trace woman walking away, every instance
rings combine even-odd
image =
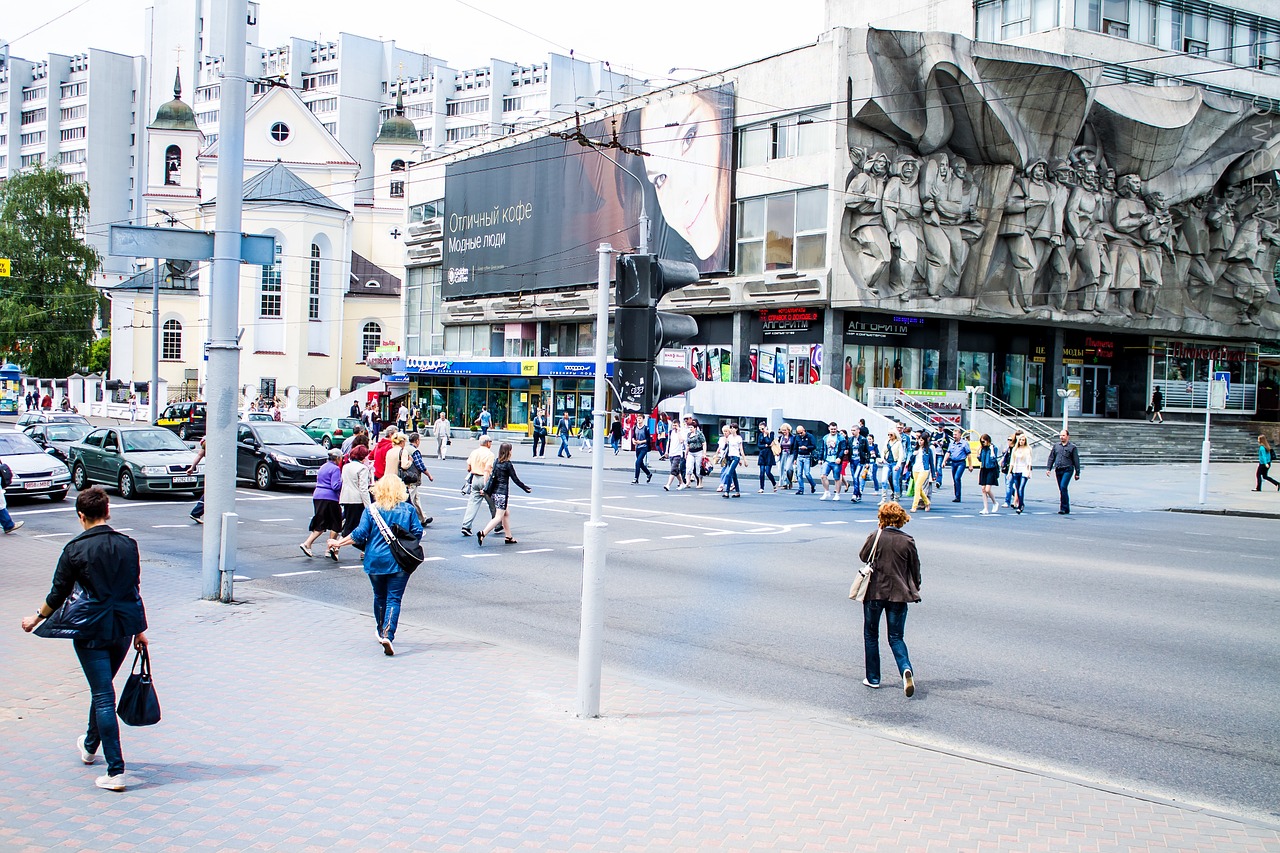
[[[1161,389],[1156,388],[1153,392],[1149,408],[1151,413],[1151,423],[1164,423],[1162,414],[1163,406],[1163,395]]]
[[[921,582],[920,563],[914,539],[900,529],[910,521],[910,516],[899,504],[890,502],[880,506],[878,512],[879,531],[868,536],[860,552],[861,561],[872,563],[873,568],[863,606],[864,624],[865,677],[863,683],[870,688],[879,688],[881,681],[879,646],[879,628],[881,613],[885,613],[888,641],[902,678],[905,697],[910,698],[915,694],[915,679],[904,638],[905,622],[909,603],[919,603]]]
[[[315,557],[310,547],[325,531],[329,532],[331,538],[338,538],[342,525],[342,515],[340,501],[342,486],[342,470],[340,466],[341,450],[333,447],[329,452],[329,458],[318,471],[316,487],[313,492],[313,516],[309,525],[310,533],[304,542],[300,544],[300,550],[308,557]],[[338,559],[331,549],[328,554],[333,560]]]
[[[741,497],[740,487],[737,475],[737,468],[741,464],[743,453],[743,441],[736,424],[729,424],[726,428],[723,441],[724,465],[721,476],[724,498],[735,497]]]
[[[998,514],[999,500],[992,492],[993,487],[999,487],[1000,461],[989,434],[983,434],[980,439],[979,461],[980,465],[979,478],[983,501],[983,508],[980,514]],[[988,501],[992,507],[988,511]]]
[[[760,422],[758,426],[757,440],[759,475],[759,486],[758,493],[765,493],[764,483],[766,476],[771,483],[773,492],[777,492],[779,487],[771,468],[775,463],[775,454],[773,448],[776,436],[769,430],[766,422]]]
[[[477,533],[477,545],[482,546],[485,537],[501,524],[504,530],[505,544],[517,544],[511,527],[508,502],[510,482],[514,482],[528,494],[532,489],[520,480],[510,459],[512,447],[510,442],[503,442],[500,446],[497,459],[485,491],[492,497],[495,510],[493,517],[483,530]]]
[[[1011,476],[1014,482],[1013,504],[1018,514],[1022,513],[1025,507],[1025,493],[1026,485],[1030,480],[1033,468],[1032,449],[1029,444],[1028,436],[1024,433],[1019,433],[1010,462]]]
[[[926,491],[927,484],[931,483],[934,475],[934,456],[926,434],[922,432],[917,438],[915,447],[909,458],[909,463],[914,491],[912,506],[912,511],[915,511],[923,500],[925,512],[930,511],[930,501]]]
[[[369,453],[368,446],[358,445],[352,451],[349,460],[342,468],[341,490],[339,497],[342,520],[339,538],[349,536],[359,525],[365,509],[370,502],[371,471],[366,462]],[[338,548],[329,547],[328,553],[332,560],[338,561]]]
[[[1280,491],[1280,483],[1269,476],[1269,468],[1273,460],[1273,451],[1265,435],[1258,435],[1258,465],[1256,475],[1257,486],[1253,491],[1261,491],[1261,485],[1263,480],[1277,486],[1277,490]]]
[[[678,491],[686,488],[686,464],[688,433],[688,428],[684,424],[673,423],[668,435],[669,476],[663,487],[664,491],[670,491],[671,486],[675,485]]]
[[[390,530],[398,528],[419,540],[424,532],[415,508],[407,502],[407,489],[398,477],[385,476],[373,486],[373,503],[363,512],[360,523],[351,534],[328,542],[328,549],[335,551],[348,544],[355,544],[364,548],[363,569],[368,574],[373,591],[373,613],[376,623],[378,640],[387,656],[395,655],[393,646],[403,594],[410,576],[397,563],[372,514],[378,512]]]
[[[86,765],[93,764],[100,745],[107,761],[107,773],[94,781],[97,787],[113,791],[125,791],[127,784],[118,723],[113,679],[131,646],[140,651],[147,647],[145,608],[140,593],[140,560],[137,542],[109,527],[109,498],[101,486],[92,486],[80,492],[76,500],[77,517],[84,531],[65,545],[57,565],[50,592],[35,614],[22,619],[22,630],[29,632],[60,608],[78,584],[83,593],[85,604],[83,628],[72,644],[90,688],[91,704],[86,733],[77,740],[80,759]]]
[[[407,444],[407,434],[397,431],[391,439],[391,447],[386,453],[382,477],[392,476],[403,482],[401,472],[408,455]]]

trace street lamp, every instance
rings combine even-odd
[[[1068,410],[1069,406],[1068,402],[1069,398],[1075,396],[1074,390],[1067,388],[1057,389],[1057,394],[1062,401],[1062,431],[1068,431]]]

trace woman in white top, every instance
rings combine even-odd
[[[342,466],[339,502],[342,514],[342,526],[339,538],[346,537],[359,526],[365,507],[370,503],[371,468],[365,463],[370,456],[367,446],[359,445],[352,448],[348,463]],[[337,560],[338,549],[330,548],[328,552],[332,559]]]
[[[433,434],[437,442],[437,457],[442,460],[446,458],[446,449],[451,431],[451,425],[444,411],[441,411],[433,426]]]
[[[885,442],[882,458],[887,465],[885,479],[890,499],[897,502],[899,494],[903,491],[901,481],[901,474],[904,450],[900,434],[897,429],[892,428]]]
[[[673,425],[669,432],[667,452],[670,463],[670,470],[667,482],[662,486],[667,492],[674,483],[678,490],[685,489],[687,476],[686,471],[687,435],[687,428],[683,426]]]
[[[725,463],[721,478],[724,498],[735,497],[742,497],[737,476],[737,469],[743,458],[743,439],[739,433],[737,425],[730,423],[726,428],[723,442]]]
[[[1017,513],[1022,514],[1025,503],[1025,492],[1026,484],[1030,479],[1033,468],[1032,450],[1026,434],[1019,434],[1010,461],[1010,473],[1014,483],[1014,505]]]

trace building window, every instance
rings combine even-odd
[[[179,321],[171,319],[164,322],[162,326],[162,339],[161,358],[165,360],[180,361],[182,357],[182,327]]]
[[[198,113],[196,115],[196,120],[198,125],[217,124],[219,120],[219,111],[215,110]],[[208,143],[208,139],[206,139],[207,144]]]
[[[444,328],[444,354],[450,354],[489,357],[492,338],[492,329],[489,324],[481,325],[466,325],[448,326]]]
[[[60,120],[64,122],[87,117],[87,105],[81,104],[76,106],[60,109]]]
[[[743,200],[738,204],[737,275],[761,274],[766,271],[819,269],[826,266],[826,228],[827,214],[825,189],[812,189]]]
[[[70,98],[79,97],[85,95],[87,90],[87,84],[82,81],[80,82],[61,84],[61,97],[65,99]]]
[[[20,145],[24,146],[44,143],[46,140],[46,131],[37,131],[37,132],[22,134],[20,136]]]
[[[485,125],[466,125],[468,126],[455,127],[446,129],[446,142],[462,141],[479,138],[483,134]]]
[[[308,320],[320,320],[321,253],[320,247],[313,243],[310,249],[310,265],[308,311]]]
[[[382,332],[380,324],[373,321],[364,324],[362,331],[362,353],[361,362],[365,361],[370,353],[374,353],[381,344]]]
[[[24,103],[37,100],[44,100],[47,96],[47,86],[41,86],[30,89],[24,89],[22,93],[22,99]]]
[[[39,123],[46,121],[47,117],[47,108],[40,108],[21,112],[21,124],[24,125]]]
[[[460,116],[477,114],[488,111],[490,102],[489,97],[479,98],[449,102],[446,107],[446,115],[451,116]]]
[[[260,290],[260,305],[259,316],[263,318],[279,318],[282,314],[282,245],[278,238],[275,245],[275,263],[262,268]]]
[[[327,113],[336,112],[338,108],[338,98],[334,97],[323,98],[307,103],[308,108],[314,113]]]
[[[60,141],[72,141],[86,138],[87,134],[87,128],[83,126],[73,127],[60,130]]]
[[[308,91],[320,88],[324,88],[336,86],[338,82],[338,72],[334,71],[311,75],[304,75],[302,82],[303,86],[303,91]]]
[[[826,109],[788,116],[771,121],[744,127],[739,132],[739,166],[746,167],[761,165],[770,160],[801,156],[823,152],[827,146],[829,114]]]
[[[290,129],[284,122],[275,122],[271,127],[269,132],[273,141],[277,143],[283,143],[287,141],[290,135]]]
[[[443,303],[441,296],[442,267],[437,265],[422,267],[412,267],[407,270],[405,282],[405,342],[406,352],[411,355],[441,355],[444,351]]]

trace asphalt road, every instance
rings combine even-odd
[[[1090,509],[1084,488],[1070,517],[1057,516],[1057,494],[1047,477],[1033,480],[1027,514],[982,517],[974,486],[958,506],[939,493],[934,513],[918,513],[906,529],[916,537],[924,566],[923,603],[912,606],[905,635],[919,682],[915,700],[904,699],[882,640],[886,690],[863,687],[860,608],[846,599],[860,544],[873,529],[874,504],[831,503],[787,493],[756,495],[751,470],[743,479],[743,499],[723,500],[711,490],[665,494],[659,482],[634,486],[622,472],[605,473],[609,539],[605,666],[795,708],[802,713],[864,721],[893,735],[1251,816],[1280,817],[1280,569],[1274,520]],[[438,464],[428,503],[437,520],[427,531],[429,560],[410,583],[403,618],[485,638],[576,656],[581,583],[581,524],[587,518],[589,471],[522,464],[521,475],[536,491],[511,496],[518,545],[493,536],[483,548],[459,534],[461,462]],[[371,595],[353,549],[338,563],[298,552],[311,511],[308,489],[262,493],[242,487],[238,599],[266,587],[368,611]],[[191,568],[193,595],[198,594],[200,529],[187,520],[188,502],[163,498],[131,502],[112,499],[116,526],[139,538],[146,558]],[[21,534],[64,539],[76,532],[71,505],[34,501],[10,506],[28,525]],[[606,676],[602,709],[610,711]]]

